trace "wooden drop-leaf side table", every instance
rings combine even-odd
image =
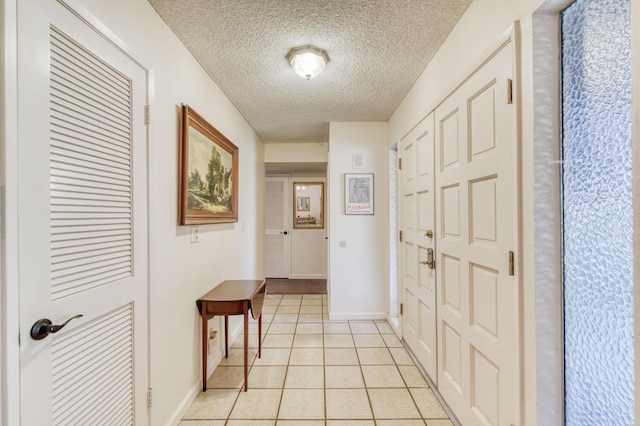
[[[217,315],[224,315],[225,358],[228,358],[228,315],[244,315],[244,391],[248,389],[248,331],[249,326],[248,315],[250,310],[253,318],[258,320],[258,357],[261,358],[262,312],[262,308],[266,291],[266,280],[230,280],[224,281],[196,301],[202,320],[202,390],[206,392],[207,372],[207,357],[209,336],[207,320]]]

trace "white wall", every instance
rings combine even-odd
[[[326,163],[328,155],[328,143],[270,143],[265,145],[264,152],[264,159],[266,163],[300,163],[311,162]]]
[[[116,37],[123,41],[131,55],[153,70],[153,92],[151,102],[151,116],[149,152],[150,212],[150,372],[153,400],[150,424],[159,425],[176,422],[200,389],[200,318],[194,301],[224,279],[259,279],[264,277],[264,262],[262,254],[264,229],[263,207],[264,171],[264,146],[247,122],[145,0],[81,0],[82,4],[111,30]],[[190,244],[189,227],[177,226],[177,172],[178,108],[181,103],[188,104],[239,147],[239,220],[237,224],[199,225],[199,243]],[[221,331],[219,318],[214,318],[209,325]],[[234,317],[231,326],[236,329],[240,324],[240,317]]]
[[[330,122],[328,184],[329,240],[329,311],[331,319],[385,319],[389,304],[388,275],[389,256],[388,231],[389,224],[388,205],[388,128],[387,123],[342,123]],[[344,215],[344,173],[374,173],[374,187],[375,215]],[[352,169],[352,154],[364,154],[364,168]]]

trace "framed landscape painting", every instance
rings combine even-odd
[[[187,225],[238,222],[238,147],[229,140],[190,107],[182,104],[180,114],[179,185],[178,216],[180,225]]]

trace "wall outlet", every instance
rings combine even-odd
[[[209,336],[209,340],[208,353],[211,354],[215,353],[217,346],[218,342],[217,338],[218,332],[213,329],[208,330],[210,334]]]
[[[193,243],[197,243],[199,240],[199,234],[198,227],[196,226],[192,226],[190,229],[190,242]]]

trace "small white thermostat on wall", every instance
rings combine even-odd
[[[357,169],[364,168],[364,154],[353,154],[352,157],[352,168]]]

